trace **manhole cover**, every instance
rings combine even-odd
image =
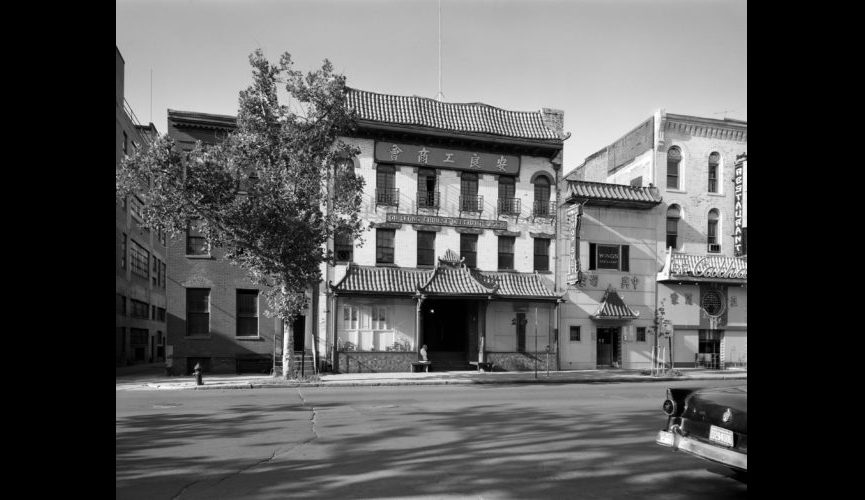
[[[177,403],[165,403],[167,404],[163,404],[153,405],[154,410],[155,409],[164,409],[171,408],[179,406],[181,406],[181,404]]]

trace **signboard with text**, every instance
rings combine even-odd
[[[620,252],[620,247],[617,245],[597,245],[597,265],[598,269],[611,269],[618,270],[619,268]]]
[[[569,243],[569,255],[568,270],[566,278],[567,284],[575,284],[579,281],[580,275],[579,247],[580,241],[581,219],[581,213],[582,207],[579,203],[569,206],[566,212],[567,216],[567,229],[565,235],[568,239]]]
[[[389,213],[386,216],[386,222],[433,225],[490,229],[496,229],[507,230],[507,221],[496,220],[472,219],[424,215]]]
[[[445,168],[449,169],[506,175],[519,175],[520,157],[511,155],[503,155],[469,151],[457,149],[435,147],[402,143],[376,141],[374,155],[375,161],[379,163],[391,163],[436,168]]]
[[[746,161],[742,161],[735,166],[734,177],[734,255],[739,256],[744,255],[743,240],[744,204],[744,170],[746,166]]]

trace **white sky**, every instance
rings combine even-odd
[[[672,113],[747,120],[747,3],[740,0],[441,0],[442,91],[446,102],[479,102],[516,111],[536,111],[543,107],[564,109],[565,129],[573,134],[565,143],[564,170],[569,172],[589,155],[618,139],[661,107]],[[435,97],[438,92],[438,4],[436,0],[138,0],[116,0],[116,43],[125,61],[125,97],[142,123],[153,122],[162,135],[167,131],[167,109],[236,115],[238,93],[252,82],[248,55],[259,46],[273,62],[284,52],[290,52],[298,70],[316,70],[327,57],[352,87],[382,93]]]

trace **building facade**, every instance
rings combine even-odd
[[[568,176],[568,180],[580,180],[655,187],[663,199],[663,213],[655,221],[661,236],[657,240],[658,270],[656,281],[656,312],[663,308],[661,323],[663,357],[677,366],[706,366],[718,368],[747,364],[747,181],[747,123],[739,120],[706,118],[668,113],[660,110],[612,144],[590,156]]]
[[[489,363],[503,369],[531,369],[542,356],[545,365],[555,356],[556,286],[557,211],[563,142],[563,112],[547,109],[536,112],[509,111],[478,103],[454,104],[418,97],[398,96],[348,89],[348,102],[358,112],[358,127],[351,137],[341,138],[361,151],[350,166],[365,182],[361,212],[367,229],[358,241],[334,238],[335,265],[322,265],[323,282],[309,287],[309,308],[292,326],[296,350],[307,351],[319,368],[338,371],[409,371],[422,345],[427,345],[430,359],[441,369],[469,367],[471,362]],[[251,288],[241,270],[219,259],[216,248],[200,258],[189,253],[198,244],[191,226],[185,242],[172,242],[169,253],[173,273],[169,287],[169,334],[178,366],[204,361],[212,371],[231,371],[230,359],[244,354],[270,358],[283,326],[274,322],[261,329],[254,343],[238,336],[232,326],[242,312],[233,297]],[[232,130],[235,117],[169,111],[169,133],[183,148],[191,148],[195,140],[217,141],[219,136],[206,130]],[[190,335],[190,324],[203,321],[208,312],[208,333]]]
[[[140,198],[134,195],[117,203],[115,209],[115,282],[116,300],[115,323],[115,366],[162,361],[165,357],[167,264],[165,233],[141,228],[138,210],[142,203]],[[116,87],[115,106],[116,128],[116,170],[124,157],[153,139],[158,134],[154,124],[141,125],[124,97],[125,60],[116,46]]]

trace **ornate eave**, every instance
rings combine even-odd
[[[698,283],[703,282],[743,285],[747,284],[747,258],[731,257],[716,255],[700,255],[680,253],[668,248],[665,258],[664,266],[657,275],[656,282]]]
[[[623,300],[612,287],[608,287],[602,299],[596,312],[589,316],[593,319],[598,320],[632,320],[639,318],[639,312],[633,310],[625,304]]]

